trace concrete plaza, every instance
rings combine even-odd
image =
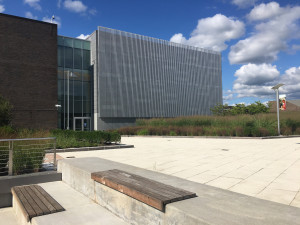
[[[133,144],[136,148],[79,152],[59,153],[62,158],[71,157],[98,157],[168,174],[196,182],[209,185],[255,197],[297,207],[300,207],[300,138],[256,139],[192,138],[176,137],[122,137],[122,143],[127,144]]]

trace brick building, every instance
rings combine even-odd
[[[300,100],[287,100],[286,107],[286,111],[300,111]],[[270,111],[272,112],[276,112],[276,103],[277,105],[276,101],[271,101],[269,102],[270,106]]]
[[[49,23],[8,15],[0,13],[0,94],[9,100],[13,106],[13,125],[18,127],[37,128],[57,128],[57,112],[55,105],[57,102],[57,25]]]

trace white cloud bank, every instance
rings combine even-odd
[[[252,22],[258,22],[255,26],[255,31],[253,35],[243,40],[241,40],[236,44],[232,46],[228,57],[231,64],[242,64],[253,63],[257,64],[266,63],[270,63],[276,60],[279,52],[288,48],[288,41],[294,39],[300,38],[300,30],[299,26],[300,12],[300,6],[290,7],[291,6],[284,7],[280,7],[278,3],[274,2],[271,2],[267,4],[261,4],[253,8],[247,17]]]
[[[42,9],[41,5],[39,4],[40,0],[24,0],[24,3],[29,5],[31,7],[37,10],[41,11]]]
[[[80,34],[80,35],[76,37],[80,39],[85,39],[89,37],[89,33],[88,35]]]
[[[239,70],[236,71],[234,76],[238,77],[237,78],[235,82],[247,85],[259,85],[271,82],[278,78],[280,74],[276,67],[269,64],[262,64],[258,65],[254,64],[243,65]]]
[[[236,71],[235,75],[237,78],[234,82],[233,89],[233,93],[237,95],[238,98],[248,97],[265,98],[274,97],[274,92],[271,87],[279,83],[286,84],[280,88],[280,92],[287,95],[288,98],[300,98],[300,67],[292,67],[285,71],[281,76],[275,65],[267,64],[262,64],[258,65],[252,64],[248,64],[243,66],[238,70]]]
[[[191,34],[189,39],[187,39],[180,33],[174,34],[170,40],[172,42],[184,44],[193,46],[198,47],[205,48],[217,51],[221,51],[227,48],[226,42],[240,37],[244,34],[245,30],[244,23],[238,20],[233,19],[225,16],[221,14],[216,14],[215,16],[202,19],[199,20],[196,28]]]

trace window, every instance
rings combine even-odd
[[[77,69],[82,69],[82,50],[80,49],[75,48],[74,51],[74,68]]]
[[[73,68],[73,48],[67,47],[65,47],[65,67],[68,68]]]
[[[89,70],[90,66],[90,51],[86,50],[83,50],[83,69],[85,70]]]

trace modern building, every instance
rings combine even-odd
[[[0,14],[0,29],[5,31],[0,33],[0,41],[11,48],[0,48],[0,55],[0,94],[9,98],[15,107],[16,118],[22,118],[14,121],[16,126],[23,126],[47,128],[58,127],[64,129],[87,130],[106,130],[135,124],[136,119],[141,118],[173,117],[195,115],[210,115],[210,108],[222,102],[222,85],[221,54],[218,52],[174,43],[158,39],[116,30],[102,27],[98,27],[86,40],[57,36],[57,28],[55,24],[47,23],[8,15]],[[56,109],[55,105],[61,106]],[[50,118],[49,122],[43,123]]]

